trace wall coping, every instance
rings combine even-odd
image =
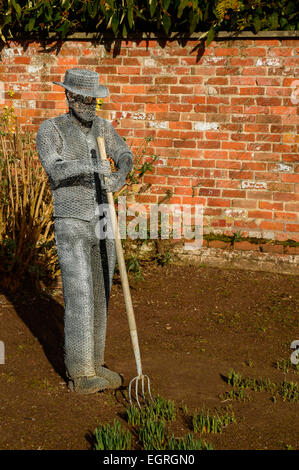
[[[204,32],[199,32],[184,36],[182,33],[173,33],[169,35],[158,35],[154,33],[143,33],[139,35],[133,33],[128,37],[125,38],[121,37],[116,38],[113,34],[107,34],[103,37],[100,37],[98,32],[92,32],[88,33],[82,32],[78,32],[68,36],[64,39],[58,38],[56,33],[49,33],[48,37],[44,39],[40,36],[35,38],[33,37],[29,40],[36,41],[42,41],[46,42],[56,40],[64,42],[73,41],[94,41],[99,40],[103,42],[107,40],[124,41],[128,42],[131,41],[158,40],[163,41],[167,40],[196,41],[204,38],[208,35],[208,31]],[[240,40],[253,39],[257,40],[268,39],[299,39],[299,30],[294,31],[261,31],[256,34],[250,31],[235,32],[223,31],[219,31],[217,35],[213,41],[234,40],[242,39]],[[28,38],[19,37],[17,41],[28,41]],[[7,42],[16,41],[12,38],[7,40]]]

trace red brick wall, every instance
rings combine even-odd
[[[52,80],[63,81],[65,69],[80,66],[99,72],[101,82],[109,87],[110,94],[99,114],[113,122],[118,131],[136,147],[148,136],[154,137],[150,150],[160,157],[152,174],[145,174],[144,181],[152,184],[149,193],[140,197],[140,201],[160,202],[168,189],[174,193],[169,203],[204,204],[204,232],[222,232],[229,235],[239,230],[245,235],[281,240],[292,239],[299,242],[299,228],[298,211],[299,205],[298,110],[299,96],[295,90],[299,89],[298,60],[299,41],[286,39],[236,40],[214,42],[204,50],[195,48],[198,42],[191,40],[183,46],[172,40],[162,48],[156,40],[122,43],[119,53],[114,56],[113,47],[109,53],[103,45],[95,47],[89,42],[67,41],[58,52],[44,52],[39,44],[31,44],[24,51],[21,44],[12,43],[1,51],[0,76],[2,81],[2,105],[12,101],[21,122],[36,130],[41,121],[65,111],[64,89],[52,84]],[[13,99],[8,101],[8,95],[4,91],[15,91]]]

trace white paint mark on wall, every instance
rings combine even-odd
[[[294,88],[295,88],[292,93],[291,96],[291,103],[295,105],[299,103],[299,80],[296,80],[292,82],[291,87]]]
[[[157,160],[157,165],[162,166],[166,166],[167,162],[167,160],[163,158],[159,158],[158,162]]]
[[[28,100],[27,103],[27,107],[32,108],[32,109],[36,107],[36,101],[34,100]]]
[[[27,69],[29,74],[31,74],[38,73],[43,67],[43,65],[28,65],[28,69]]]
[[[157,66],[156,65],[156,61],[154,59],[150,58],[145,58],[144,61],[144,66],[149,67]]]
[[[241,188],[244,189],[267,189],[267,183],[262,181],[243,180],[241,183]]]
[[[168,127],[168,121],[149,121],[149,123],[150,127],[157,128],[167,129]]]
[[[256,64],[258,66],[266,66],[279,67],[280,65],[280,60],[277,58],[268,58],[262,59],[258,58]]]
[[[266,239],[273,239],[271,240],[275,239],[275,233],[272,231],[262,231],[262,237]]]
[[[207,90],[208,95],[217,95],[217,92],[216,88],[212,87],[213,86],[209,86],[208,85]]]
[[[219,127],[219,123],[215,122],[205,122],[199,121],[194,123],[194,129],[197,130],[203,131],[210,130],[217,130]]]
[[[279,172],[281,172],[292,173],[293,169],[292,166],[287,165],[283,163],[279,163],[275,166],[277,167],[272,171]]]
[[[150,113],[134,112],[131,117],[136,120],[152,120],[154,119],[154,115]]]
[[[246,217],[246,212],[245,210],[237,209],[226,209],[224,212],[227,217],[231,217],[235,218],[240,217]]]
[[[23,55],[22,49],[21,47],[17,47],[15,48],[5,48],[2,52],[3,57],[9,58],[13,58],[15,56],[19,56]]]
[[[216,64],[222,61],[223,61],[223,59],[227,57],[224,56],[219,56],[221,57],[207,57],[205,61],[206,64]]]

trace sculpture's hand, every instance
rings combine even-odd
[[[102,176],[110,177],[111,173],[111,169],[110,164],[108,160],[102,160],[98,162],[98,170],[99,174],[104,175]]]
[[[105,180],[104,185],[104,189],[109,192],[116,192],[120,190],[125,183],[126,179],[126,177],[120,172],[113,172],[115,173],[111,173]]]

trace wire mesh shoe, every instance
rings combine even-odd
[[[102,377],[109,382],[109,388],[116,389],[120,387],[122,385],[123,381],[122,377],[116,372],[112,371],[107,368],[103,366],[96,366],[95,369],[97,376]]]
[[[110,383],[103,377],[94,376],[90,377],[85,376],[83,377],[71,378],[68,382],[68,387],[71,391],[82,394],[91,394],[103,390],[110,388]]]

